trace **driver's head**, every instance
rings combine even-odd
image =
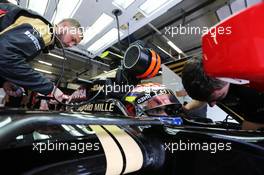
[[[136,115],[139,116],[143,115],[152,116],[167,116],[172,115],[174,114],[167,112],[172,110],[176,111],[181,105],[171,90],[160,84],[156,83],[144,83],[146,84],[141,84],[139,85],[131,91],[126,98],[130,100],[132,96],[136,98],[132,101],[136,109]]]
[[[65,48],[66,47],[71,47],[80,43],[83,38],[83,30],[81,27],[80,23],[76,20],[71,18],[67,18],[58,23],[56,27],[56,34],[57,36],[61,41]]]
[[[218,101],[219,101],[226,97],[229,87],[229,83],[222,81],[212,77],[209,77],[204,71],[201,59],[193,58],[185,64],[185,65],[182,72],[182,82],[185,90],[187,91],[188,95],[194,99],[201,101],[208,102],[209,105],[212,106]]]
[[[148,115],[153,116],[167,116],[172,115],[172,114],[168,112],[168,108],[171,107],[173,107],[174,104],[178,104],[178,102],[176,98],[173,94],[162,94],[164,95],[159,95],[152,98],[147,101],[146,109],[145,111]]]

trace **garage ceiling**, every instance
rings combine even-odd
[[[166,38],[187,54],[200,55],[200,42],[201,34],[179,34],[171,35],[165,30],[171,27],[187,26],[202,27],[210,27],[214,25],[219,21],[239,11],[247,6],[252,5],[262,0],[199,0],[150,0],[153,7],[156,2],[164,1],[165,4],[150,14],[146,14],[142,9],[142,5],[148,0],[125,0],[124,2],[132,3],[126,9],[116,5],[123,0],[119,0],[104,0],[19,0],[20,6],[33,9],[43,14],[45,18],[51,21],[58,21],[62,18],[68,17],[72,17],[78,20],[87,31],[92,31],[89,35],[85,37],[86,42],[82,42],[81,44],[66,51],[67,60],[65,62],[65,67],[64,82],[69,82],[78,77],[85,79],[89,79],[99,74],[114,68],[118,65],[112,66],[112,63],[121,59],[113,54],[109,54],[102,59],[98,56],[105,50],[122,56],[129,44],[137,40],[141,40],[146,43],[146,46],[155,49],[161,55],[163,63],[179,57],[178,54],[167,42]],[[58,79],[62,66],[61,59],[53,55],[45,55],[41,55],[31,63],[35,68],[52,72],[51,74],[45,73],[45,75],[54,80]],[[117,43],[117,32],[114,34],[116,38],[102,45],[105,45],[96,51],[88,49],[116,26],[116,21],[115,17],[112,13],[113,9],[122,9],[122,14],[119,18],[121,29],[121,53]],[[109,17],[104,22],[96,27],[92,27],[100,17],[105,17]],[[58,56],[62,55],[60,49],[55,49],[52,53]],[[51,66],[38,61],[43,61],[52,64]],[[94,35],[94,31],[100,30],[98,34]],[[88,42],[87,39],[92,35],[93,37]],[[108,26],[106,21],[110,21]],[[155,29],[149,25],[150,23]],[[143,9],[146,11],[150,9]]]

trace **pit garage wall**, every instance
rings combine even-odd
[[[152,78],[154,79],[149,79],[148,81],[158,82],[164,85],[168,88],[172,90],[175,92],[183,88],[181,80],[181,77],[179,76],[171,70],[165,65],[162,65],[162,75],[157,77]],[[208,106],[207,109],[207,117],[212,119],[215,121],[223,121],[227,115],[227,113],[226,113],[217,106],[211,107]],[[184,96],[186,97],[177,97],[180,102],[183,103],[183,101],[187,101],[188,102],[192,100],[189,96]]]

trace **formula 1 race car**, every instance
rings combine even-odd
[[[241,123],[232,123],[227,120],[217,122],[206,118],[192,117],[188,116],[171,90],[160,84],[154,83],[141,83],[142,79],[154,77],[158,73],[161,63],[159,55],[153,50],[144,48],[138,45],[132,45],[126,52],[122,66],[118,69],[115,78],[97,79],[90,83],[86,83],[72,95],[67,105],[67,110],[59,112],[33,111],[27,111],[4,109],[0,111],[0,139],[1,171],[10,174],[171,174],[179,175],[188,174],[221,175],[225,174],[242,175],[248,174],[257,175],[264,175],[264,135],[262,130],[250,131],[241,130]],[[117,91],[114,87],[120,87]]]
[[[127,70],[133,67],[135,73],[135,67],[140,61],[142,56],[138,56],[134,63],[130,59],[125,59],[125,68],[119,70],[115,79],[96,80],[73,93],[69,102],[67,111],[59,112],[31,111],[6,110],[1,111],[0,130],[0,149],[2,161],[2,171],[12,174],[134,174],[226,174],[263,174],[264,152],[264,138],[263,131],[242,131],[239,124],[226,121],[215,122],[206,118],[191,118],[182,110],[181,105],[171,90],[158,83],[140,83],[140,78],[131,77]],[[142,55],[140,46],[131,46],[125,55]],[[110,89],[114,84],[125,87],[122,93],[116,93],[114,88]],[[153,51],[144,50],[148,53],[156,53]],[[133,66],[126,66],[129,62]],[[132,86],[131,90],[126,88]],[[130,54],[131,51],[137,53]]]

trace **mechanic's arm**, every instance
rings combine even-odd
[[[183,106],[184,110],[188,111],[201,108],[203,106],[208,104],[205,102],[200,101],[196,100],[192,100],[192,101]]]
[[[39,73],[32,69],[30,65],[25,61],[29,61],[26,59],[31,59],[37,56],[45,46],[45,44],[43,40],[38,33],[31,25],[27,24],[23,24],[10,30],[0,35],[0,76],[20,86],[28,88],[36,92],[46,95],[52,92],[54,86],[53,83]]]

